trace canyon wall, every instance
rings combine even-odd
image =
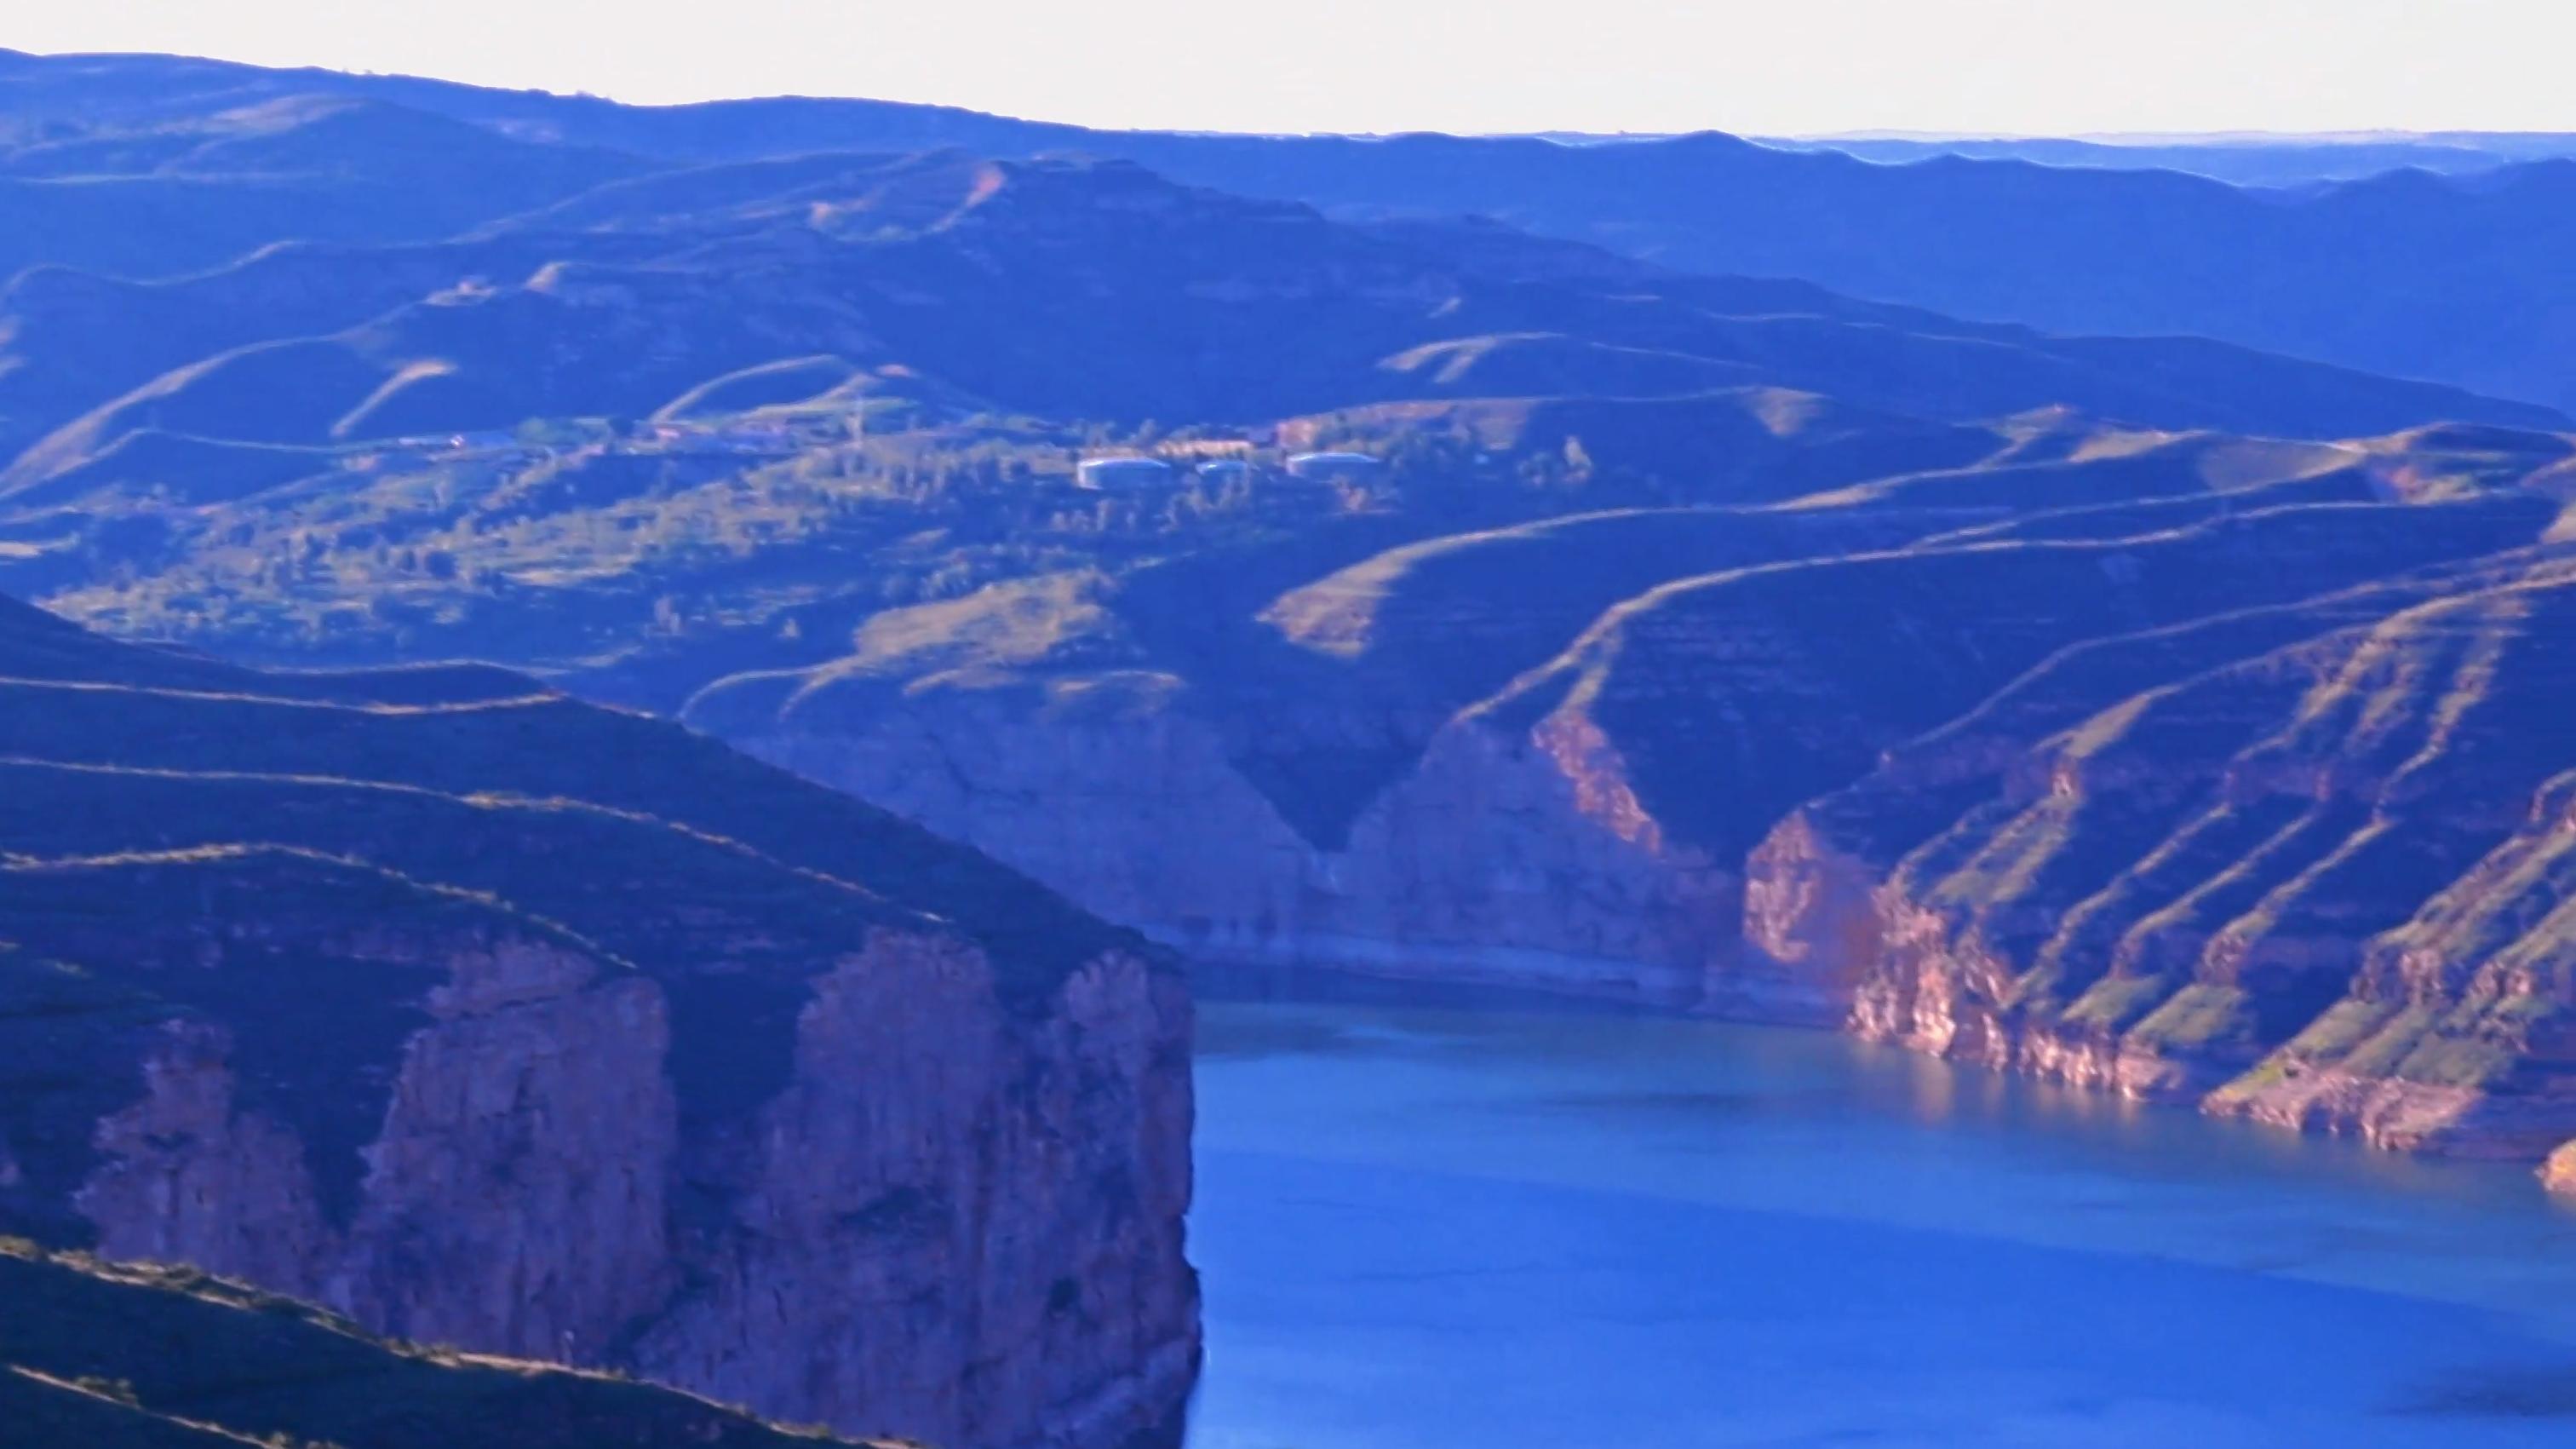
[[[966,1449],[1114,1449],[1169,1441],[1199,1366],[1198,1286],[1182,1250],[1191,1189],[1190,997],[1178,960],[981,856],[661,722],[589,708],[488,672],[273,677],[101,641],[0,601],[0,1232],[118,1259],[190,1264],[329,1307],[389,1337],[629,1372],[782,1420]]]
[[[1758,566],[1669,582],[1609,608],[1561,649],[1499,648],[1456,622],[1460,601],[1497,593],[1505,619],[1541,584],[1390,569],[1323,602],[1352,642],[1282,626],[1308,652],[1256,686],[1218,672],[971,670],[769,681],[706,695],[691,718],[757,755],[976,844],[1092,908],[1203,959],[1527,989],[1760,1020],[1827,1025],[1979,1065],[2417,1149],[2537,1159],[2576,1132],[2576,920],[2558,911],[2568,830],[2555,720],[2576,687],[2576,583],[2556,554],[2511,551],[2552,505],[2507,492],[2427,510],[2339,502],[2228,514],[2187,498],[2052,517],[2045,542],[1967,543]],[[1521,660],[1490,695],[1424,724],[1415,679],[1460,673],[1478,652]]]

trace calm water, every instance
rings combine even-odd
[[[1629,1018],[1214,1002],[1203,1007],[1195,1257],[1204,1272],[1210,1340],[1190,1449],[1674,1449],[1717,1445],[2234,1446],[2576,1446],[2576,1218],[2549,1205],[2523,1170],[2438,1165],[1995,1078],[1814,1033]]]

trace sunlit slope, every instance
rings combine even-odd
[[[1179,557],[1119,579],[1067,576],[1045,586],[1002,586],[950,603],[887,614],[859,632],[860,652],[814,671],[765,673],[710,688],[691,707],[694,721],[726,734],[765,727],[861,728],[908,693],[1117,675],[1125,682],[1097,697],[1156,701],[1216,724],[1235,762],[1308,838],[1329,846],[1453,717],[1538,670],[1515,694],[1523,700],[1628,649],[1616,628],[1580,643],[1607,611],[1647,618],[1633,600],[1689,579],[1729,580],[1744,592],[1777,587],[1790,610],[1809,608],[1807,589],[1866,620],[1902,601],[1845,589],[1845,559],[1891,555],[1882,570],[1851,563],[1849,578],[1941,571],[1921,589],[1959,611],[1994,605],[2024,559],[2073,559],[2069,608],[2110,607],[2121,593],[2089,584],[2122,549],[2078,549],[2086,534],[2148,537],[2150,551],[2201,547],[2249,566],[2276,535],[2304,561],[2250,587],[2321,588],[2395,567],[2528,541],[2547,523],[2551,505],[2534,495],[2496,494],[2463,508],[2460,526],[2422,534],[2391,500],[2366,447],[2259,443],[2208,435],[2060,434],[2039,426],[1981,432],[1987,460],[1837,488],[1784,503],[1617,509],[1424,538],[1333,569],[1330,552],[1304,545]],[[1457,427],[1498,447],[1527,425],[1532,409],[1484,404],[1363,418],[1368,427]],[[2201,593],[2135,607],[2189,612],[2227,597],[2241,577],[2198,559],[2176,567]],[[1682,461],[1640,470],[1667,492],[1703,475]],[[2307,547],[2307,524],[2350,529],[2361,548]],[[1797,450],[1802,434],[1780,442],[1784,466],[1842,467]],[[2068,640],[2107,622],[2077,614],[2043,637]],[[2024,529],[2066,544],[2054,550],[2014,542]],[[1962,699],[1999,676],[1954,680]],[[1898,726],[1860,714],[1873,740]],[[1713,478],[1706,491],[1722,499],[1741,491]],[[1937,639],[1948,626],[1928,618],[1918,627]]]

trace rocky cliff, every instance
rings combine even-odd
[[[270,677],[102,642],[13,605],[0,618],[0,772],[0,1219],[12,1231],[121,1258],[190,1263],[319,1303],[399,1338],[626,1371],[785,1419],[953,1445],[1120,1446],[1169,1424],[1197,1370],[1196,1288],[1180,1240],[1189,1191],[1188,997],[1168,959],[973,853],[662,725],[584,707],[483,670]]]

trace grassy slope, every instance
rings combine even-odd
[[[502,1449],[589,1449],[602,1444],[760,1449],[847,1442],[779,1428],[675,1391],[591,1374],[386,1342],[324,1312],[186,1269],[110,1264],[0,1239],[0,1418],[13,1449],[207,1449],[250,1444],[328,1445],[335,1449],[445,1449],[468,1443]]]

